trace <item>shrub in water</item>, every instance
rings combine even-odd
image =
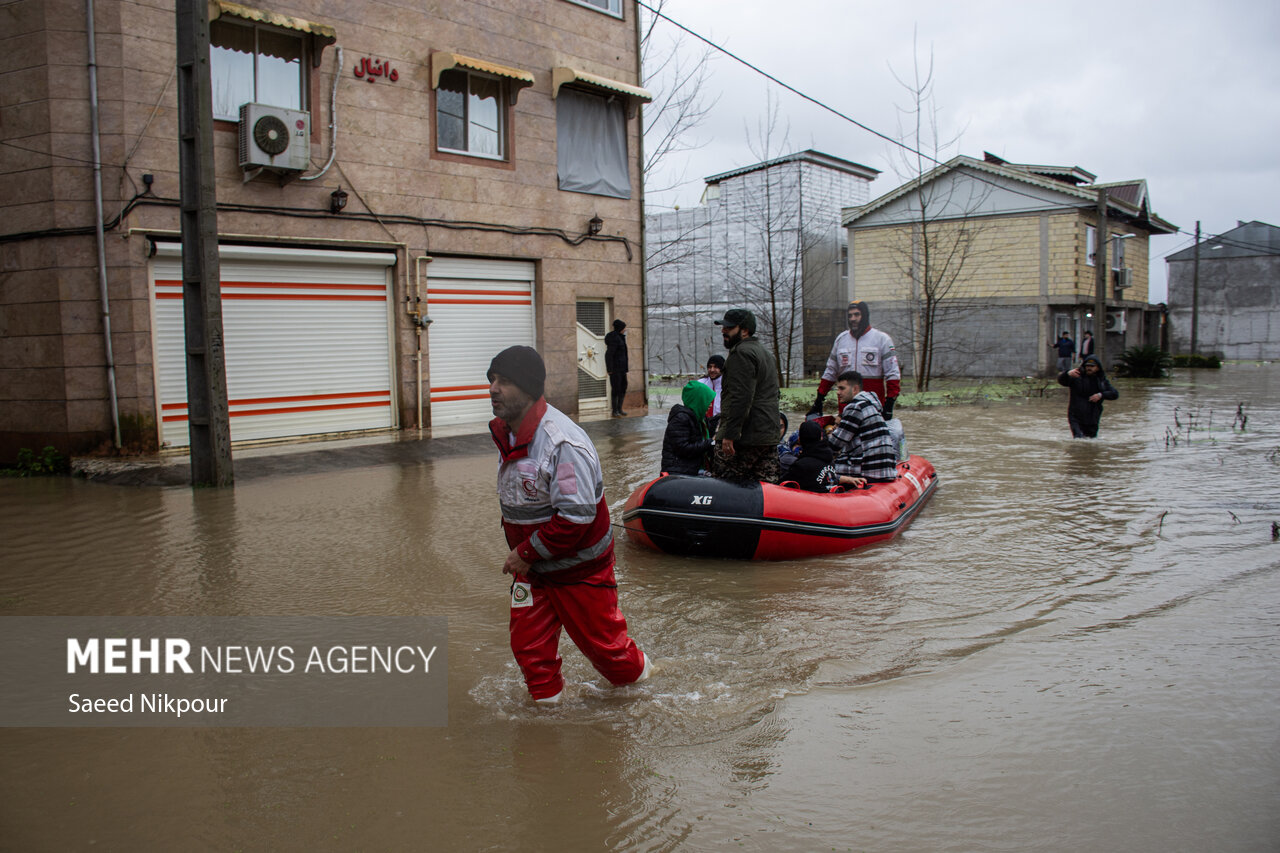
[[[1116,372],[1120,375],[1141,378],[1156,378],[1165,376],[1173,363],[1169,353],[1153,345],[1131,347],[1123,352],[1116,367]]]

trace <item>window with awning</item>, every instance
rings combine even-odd
[[[568,67],[553,68],[552,95],[557,103],[557,160],[559,189],[626,199],[631,197],[627,136],[627,118],[634,115],[639,105],[653,100],[651,94],[642,88]]]
[[[308,108],[309,67],[318,64],[321,51],[337,39],[332,27],[235,3],[213,0],[209,6],[210,30],[210,65],[214,118],[237,121],[242,103],[261,103],[288,109],[303,110]]]

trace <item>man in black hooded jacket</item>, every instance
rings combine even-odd
[[[1103,400],[1118,400],[1118,392],[1107,379],[1101,363],[1096,356],[1085,356],[1081,366],[1061,373],[1058,378],[1059,384],[1069,388],[1068,422],[1074,438],[1096,438],[1103,407]]]

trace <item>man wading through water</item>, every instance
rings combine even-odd
[[[546,371],[542,357],[531,347],[513,346],[495,356],[487,373],[493,418],[488,426],[500,454],[498,493],[506,542],[511,548],[502,571],[513,576],[509,630],[511,646],[533,700],[546,705],[559,702],[564,688],[558,644],[562,627],[599,673],[616,686],[645,680],[652,670],[648,658],[627,634],[627,625],[617,603],[614,546],[609,514],[604,498],[602,472],[596,450],[584,431],[563,413],[548,405],[543,395]]]
[[[1058,378],[1058,383],[1070,389],[1068,411],[1068,419],[1073,438],[1096,438],[1104,401],[1118,399],[1118,391],[1110,384],[1097,357],[1091,355],[1084,358],[1081,366],[1061,373]]]

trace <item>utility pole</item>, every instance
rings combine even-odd
[[[1094,328],[1095,354],[1101,364],[1106,367],[1106,294],[1107,272],[1107,214],[1108,194],[1106,189],[1099,189],[1097,202],[1098,224],[1095,239],[1095,285]]]
[[[221,303],[212,130],[209,21],[207,0],[176,0],[176,29],[180,163],[180,212],[182,241],[183,297],[191,471],[193,486],[230,486],[233,482]]]
[[[1198,338],[1198,305],[1201,223],[1197,219],[1196,226],[1194,253],[1191,323],[1190,354],[1194,356],[1197,352]]]

